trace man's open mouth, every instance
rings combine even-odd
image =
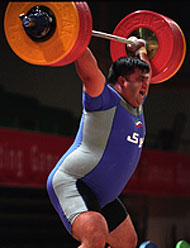
[[[145,94],[145,92],[143,91],[139,91],[139,94],[142,96],[146,95]]]

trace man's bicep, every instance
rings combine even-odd
[[[103,74],[98,72],[97,73],[97,74],[93,76],[95,77],[93,77],[83,81],[83,89],[88,95],[92,97],[96,97],[100,95],[102,93],[105,86],[105,82],[106,80]]]
[[[83,83],[83,88],[86,93],[93,97],[95,97],[99,95],[103,91],[105,83],[105,79],[106,80],[101,70],[99,69],[98,64],[96,59],[88,47],[83,54],[79,57],[75,63],[78,74],[81,79]]]

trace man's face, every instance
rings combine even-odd
[[[138,107],[143,103],[143,99],[147,96],[149,88],[151,77],[150,73],[143,73],[140,69],[136,68],[135,67],[134,73],[133,73],[125,78],[123,79],[125,80],[123,86],[122,91],[122,95],[126,100],[128,102],[134,107]]]

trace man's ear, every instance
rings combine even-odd
[[[125,78],[124,77],[120,75],[117,80],[121,87],[123,87],[123,86],[125,82]]]

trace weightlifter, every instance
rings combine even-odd
[[[128,49],[135,56],[120,58],[111,65],[107,81],[99,68],[96,60],[89,48],[79,57],[75,63],[78,74],[82,81],[83,85],[83,111],[79,129],[73,144],[65,154],[61,158],[49,176],[47,184],[48,193],[52,203],[58,213],[68,232],[77,240],[81,242],[80,248],[104,248],[107,243],[113,248],[134,248],[137,244],[137,235],[129,214],[124,206],[118,198],[119,195],[125,186],[135,170],[140,157],[145,135],[145,125],[142,106],[148,93],[152,72],[143,41],[134,37],[128,38],[133,40],[133,45],[128,45]]]

